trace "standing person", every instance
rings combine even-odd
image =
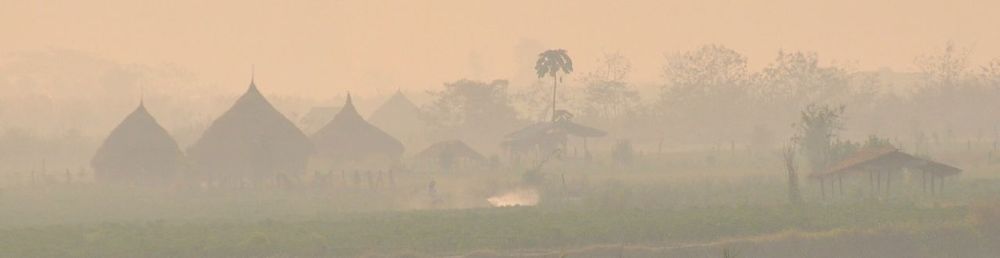
[[[436,181],[432,179],[428,185],[428,193],[432,198],[436,196],[437,193],[436,188]]]

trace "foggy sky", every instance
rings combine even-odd
[[[816,51],[823,60],[854,64],[859,70],[886,67],[901,71],[914,71],[913,60],[918,55],[934,51],[950,40],[972,48],[974,65],[1000,55],[1000,37],[994,11],[1000,9],[1000,2],[984,0],[942,1],[806,1],[784,0],[760,1],[596,1],[334,1],[186,0],[164,1],[105,0],[0,0],[0,55],[49,48],[78,50],[125,63],[174,64],[196,73],[201,80],[237,94],[246,88],[251,64],[256,64],[258,81],[264,91],[285,94],[337,94],[347,90],[363,94],[386,93],[398,88],[415,90],[439,88],[442,83],[465,77],[476,79],[512,78],[516,80],[531,74],[532,59],[522,57],[533,48],[566,48],[577,61],[577,70],[585,71],[603,52],[620,51],[633,61],[633,81],[659,83],[663,54],[690,50],[702,44],[720,43],[747,55],[754,70],[771,61],[778,49]]]

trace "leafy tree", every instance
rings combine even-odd
[[[847,70],[834,66],[823,66],[819,64],[818,54],[814,53],[779,51],[777,59],[754,76],[753,80],[760,98],[765,101],[790,105],[778,108],[800,108],[806,103],[828,103],[838,97],[846,97],[851,91],[849,84],[851,77]]]
[[[838,146],[843,146],[850,143],[840,142],[837,138],[838,132],[843,129],[842,118],[845,106],[834,107],[828,106],[809,105],[801,113],[800,121],[794,125],[797,133],[793,138],[793,142],[798,145],[799,150],[803,153],[809,164],[813,172],[820,172],[834,162]]]
[[[915,64],[923,78],[922,84],[909,99],[906,110],[921,120],[936,121],[925,125],[927,127],[938,127],[929,130],[954,132],[969,136],[994,127],[997,121],[996,117],[989,112],[982,112],[982,110],[995,110],[1000,107],[1000,102],[995,101],[1000,95],[996,86],[997,76],[1000,72],[1000,63],[996,62],[986,64],[976,73],[971,67],[969,57],[970,50],[960,47],[949,41],[943,48],[937,52],[920,56],[915,60]]]
[[[862,148],[874,148],[891,147],[895,147],[888,138],[883,138],[873,134],[874,135],[869,135],[868,137],[862,146]]]
[[[665,87],[661,97],[665,99],[690,99],[713,95],[727,95],[743,86],[748,77],[747,59],[736,51],[720,45],[706,45],[694,51],[667,56],[662,75],[666,81]]]
[[[941,53],[924,55],[917,58],[915,63],[925,77],[928,86],[932,86],[953,87],[962,85],[968,79],[969,73],[969,61],[968,57],[971,52],[967,49],[957,47],[954,42],[947,42]]]
[[[665,81],[657,107],[659,116],[659,124],[674,127],[666,129],[672,131],[689,132],[704,139],[733,139],[737,137],[747,137],[746,132],[751,130],[752,124],[760,122],[748,115],[752,109],[747,87],[748,73],[746,58],[734,50],[718,45],[705,45],[696,50],[667,56],[663,68],[663,77]]]
[[[560,72],[565,75],[571,73],[573,70],[573,63],[566,50],[562,49],[546,50],[539,54],[538,60],[536,62],[535,68],[538,78],[542,78],[547,75],[553,78],[553,92],[551,109],[553,115],[552,120],[555,121],[557,112],[556,106],[557,86],[561,79],[559,76]]]
[[[630,87],[626,81],[628,75],[631,70],[631,63],[627,58],[619,53],[608,53],[597,61],[601,65],[598,69],[587,74],[583,79],[584,85],[584,101],[581,106],[584,114],[590,117],[597,118],[608,121],[630,110],[639,100],[639,96],[637,92]]]
[[[495,80],[491,82],[472,81],[463,79],[450,83],[445,83],[443,91],[429,92],[435,99],[429,106],[425,107],[429,122],[443,128],[495,129],[508,128],[517,121],[517,112],[511,104],[511,97],[508,92],[508,82],[504,80]]]

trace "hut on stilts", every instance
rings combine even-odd
[[[575,136],[583,139],[585,156],[589,158],[589,150],[587,146],[587,138],[604,137],[607,133],[604,131],[572,122],[567,119],[551,122],[541,122],[533,124],[507,135],[505,140],[502,145],[507,151],[510,157],[514,162],[518,162],[522,156],[533,154],[541,156],[555,152],[565,152],[568,136]]]
[[[921,191],[932,195],[939,194],[943,191],[946,178],[960,174],[963,170],[949,165],[905,153],[893,147],[863,149],[844,159],[825,171],[811,174],[810,177],[819,181],[820,185],[821,197],[826,198],[828,191],[832,194],[843,194],[844,179],[853,176],[857,178],[867,176],[867,180],[870,186],[868,192],[871,197],[878,198],[890,198],[894,177],[898,180],[904,178],[902,175],[907,175],[911,182],[919,179],[921,183]],[[900,185],[903,182],[895,182]]]

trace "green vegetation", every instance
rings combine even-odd
[[[920,208],[912,206],[847,205],[843,206],[775,207],[712,207],[677,210],[661,209],[605,209],[526,207],[520,208],[354,213],[337,214],[298,221],[263,220],[255,221],[222,221],[204,220],[107,223],[8,228],[0,230],[0,249],[7,255],[22,256],[248,256],[288,255],[292,256],[386,254],[411,252],[433,254],[463,253],[478,250],[525,250],[584,246],[609,243],[643,244],[652,245],[666,243],[675,244],[707,242],[721,239],[769,234],[791,230],[824,231],[841,228],[876,228],[886,226],[962,223],[967,216],[964,207]]]

